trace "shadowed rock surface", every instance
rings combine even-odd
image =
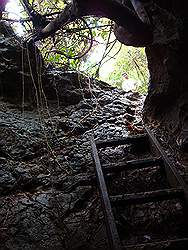
[[[135,118],[135,110],[143,98],[137,94],[128,93],[108,86],[103,83],[90,81],[89,83],[82,81],[74,83],[78,77],[76,73],[66,74],[56,71],[51,71],[49,79],[54,79],[57,87],[58,99],[53,98],[47,105],[43,100],[38,108],[33,108],[29,105],[11,104],[4,101],[0,101],[0,222],[0,249],[106,249],[106,237],[98,193],[89,181],[87,185],[80,184],[82,180],[88,179],[95,172],[91,156],[90,137],[93,133],[96,139],[114,138],[128,135],[127,124],[140,122],[139,118]],[[64,92],[63,86],[74,86],[74,92]],[[124,152],[121,148],[116,153],[117,160],[123,156]],[[109,150],[108,157],[114,157],[114,152]],[[62,105],[66,100],[71,102]],[[86,86],[81,88],[80,84]],[[77,97],[80,90],[80,97]]]
[[[4,250],[8,249],[15,250],[23,249],[27,250],[32,249],[107,249],[106,238],[101,207],[97,191],[91,184],[90,178],[95,173],[91,155],[90,140],[92,134],[98,139],[114,138],[128,135],[127,124],[140,123],[140,118],[135,118],[135,110],[144,99],[138,94],[126,93],[121,90],[115,89],[101,82],[96,82],[86,78],[74,72],[66,73],[59,69],[45,70],[42,87],[38,84],[37,92],[33,85],[32,78],[28,75],[30,81],[27,81],[25,96],[26,103],[22,100],[22,89],[20,72],[21,68],[20,60],[21,52],[19,45],[14,46],[7,44],[2,53],[12,50],[13,57],[10,61],[10,68],[4,63],[4,56],[1,57],[1,65],[5,64],[0,76],[2,88],[0,106],[0,229],[0,249]],[[109,157],[118,158],[124,156],[124,151],[120,149],[115,153],[109,150]],[[5,46],[6,39],[2,35],[2,41]],[[17,79],[13,84],[12,79]],[[83,185],[84,180],[89,180]],[[11,68],[15,65],[15,70]]]
[[[129,130],[134,133],[141,129],[140,118],[135,117],[136,110],[142,101],[142,97],[137,94],[127,93],[107,86],[100,82],[95,82],[85,78],[74,72],[70,74],[58,69],[48,70],[44,68],[39,53],[35,47],[24,49],[19,39],[15,38],[11,30],[7,31],[7,24],[1,23],[0,41],[1,45],[0,52],[0,94],[1,98],[0,107],[0,249],[106,249],[106,238],[103,219],[98,195],[89,178],[95,172],[91,156],[90,137],[93,134],[97,140],[122,136],[126,136]],[[145,114],[145,120],[158,130],[157,126],[163,124],[166,134],[158,134],[162,142],[170,144],[169,154],[176,141],[181,147],[187,145],[187,92],[187,68],[186,64],[187,54],[187,1],[182,1],[181,5],[175,1],[165,1],[157,0],[152,2],[154,9],[148,7],[155,26],[154,37],[159,43],[146,48],[151,78],[149,92],[144,108]],[[108,163],[112,160],[115,162],[123,158],[126,152],[124,148],[120,147],[116,149],[109,149],[102,155],[102,161]],[[182,176],[187,177],[187,158],[185,157],[185,167],[179,164]],[[146,219],[145,224],[148,224],[148,217],[138,209],[141,220]],[[171,210],[176,212],[181,210],[176,202]],[[130,177],[130,183],[138,181],[133,173]],[[85,185],[81,184],[84,179],[90,180]],[[129,152],[128,158],[132,159],[133,155]],[[30,59],[23,62],[22,58],[28,59],[28,53]],[[131,210],[125,215],[132,216]],[[172,207],[167,204],[166,210]],[[38,67],[39,60],[42,64]],[[162,214],[165,209],[160,209]],[[155,215],[151,218],[155,221]]]

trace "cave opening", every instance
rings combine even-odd
[[[143,94],[147,94],[149,78],[149,72],[147,64],[147,58],[145,54],[145,49],[142,47],[139,48],[125,45],[119,42],[116,38],[112,30],[113,30],[114,23],[106,18],[87,17],[86,20],[94,35],[92,45],[87,54],[80,58],[80,62],[74,61],[76,60],[67,59],[65,55],[55,55],[54,52],[47,52],[51,50],[56,49],[65,50],[65,53],[69,53],[70,48],[70,53],[77,54],[77,49],[79,46],[75,47],[75,39],[74,39],[63,37],[67,41],[58,45],[56,41],[56,47],[49,49],[49,41],[43,45],[39,44],[39,48],[41,48],[42,53],[45,58],[47,65],[54,64],[57,68],[59,65],[67,71],[80,71],[80,73],[96,78],[109,84],[115,87],[117,87],[126,91],[137,91]],[[6,17],[10,20],[14,20],[11,25],[18,36],[24,36],[27,31],[27,27],[18,21],[23,17],[23,7],[19,1],[14,1],[10,0],[6,6]],[[80,28],[79,23],[68,26],[70,28]],[[89,37],[88,39],[88,45],[90,42]],[[40,6],[34,5],[38,8]],[[79,48],[81,50],[81,43]],[[89,46],[84,44],[85,47]],[[81,27],[81,28],[85,29],[85,27]],[[86,33],[83,35],[87,35],[87,31]]]
[[[123,45],[118,42],[116,44],[121,46],[120,52],[113,56],[109,55],[110,60],[103,64],[99,72],[99,79],[103,80],[103,81],[108,83],[113,86],[120,88],[127,92],[128,91],[138,92],[142,94],[147,94],[148,90],[149,76],[148,64],[147,59],[145,52],[145,48],[139,48],[128,46]]]

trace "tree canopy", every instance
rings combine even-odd
[[[91,15],[78,18],[70,17],[71,20],[61,26],[56,33],[41,41],[37,44],[45,60],[47,65],[52,66],[60,67],[66,70],[72,70],[83,71],[88,74],[95,77],[100,77],[112,84],[121,87],[122,80],[122,73],[125,71],[133,78],[142,82],[141,91],[146,91],[146,86],[148,79],[147,63],[145,54],[143,49],[138,49],[131,47],[127,48],[119,43],[113,33],[114,23],[111,19],[103,17],[97,14],[93,15]],[[56,19],[63,14],[71,3],[71,1],[63,0],[50,1],[48,0],[17,0],[19,7],[19,17],[13,18],[9,11],[5,12],[2,19],[9,21],[11,25],[13,25],[15,30],[18,30],[18,22],[22,27],[22,35],[24,40],[28,41],[36,34],[40,33],[41,30],[53,20]],[[103,77],[104,74],[100,72],[105,70],[105,65],[111,65],[111,70],[107,76]],[[84,1],[72,1],[74,2],[82,2]],[[91,59],[94,56],[95,54],[95,58]]]

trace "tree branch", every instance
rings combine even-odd
[[[37,30],[39,30],[43,28],[49,23],[46,19],[46,16],[43,16],[34,10],[32,5],[30,5],[28,0],[21,0],[21,2],[24,8],[28,14],[30,19],[32,22],[33,23],[33,27]]]
[[[108,18],[112,20],[119,26],[123,28],[125,34],[129,34],[130,41],[127,41],[128,45],[138,46],[141,44],[150,44],[152,41],[152,34],[151,27],[147,24],[143,23],[140,19],[132,10],[125,6],[121,3],[115,0],[97,0],[93,1],[77,0],[73,0],[72,4],[67,5],[61,14],[47,25],[34,39],[35,41],[40,40],[49,36],[53,34],[58,30],[64,25],[84,16],[93,16],[104,17]]]

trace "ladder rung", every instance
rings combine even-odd
[[[131,194],[126,194],[120,195],[110,196],[110,201],[113,203],[120,203],[133,204],[144,203],[161,201],[165,200],[169,200],[179,198],[183,198],[184,193],[183,189],[179,188],[180,189],[173,188],[171,189],[166,189],[148,192]]]
[[[146,168],[159,166],[163,166],[164,164],[162,158],[145,158],[147,159],[134,160],[128,161],[124,163],[122,162],[118,164],[116,163],[108,165],[108,164],[102,166],[103,170],[104,173],[121,172],[121,171],[132,170]]]
[[[99,140],[95,142],[97,146],[97,148],[102,148],[116,146],[123,145],[131,143],[141,143],[146,142],[148,138],[147,134],[140,134],[142,135],[128,136],[124,138],[122,138],[107,140],[106,141],[104,140],[101,141]]]
[[[184,238],[180,239],[176,239],[163,241],[154,242],[132,245],[127,245],[122,247],[122,250],[124,249],[125,250],[132,249],[130,250],[139,249],[150,250],[154,248],[154,246],[156,250],[157,249],[162,249],[161,247],[165,247],[166,250],[183,250],[188,249],[188,238]],[[161,248],[156,248],[156,247],[160,246],[159,247]]]

